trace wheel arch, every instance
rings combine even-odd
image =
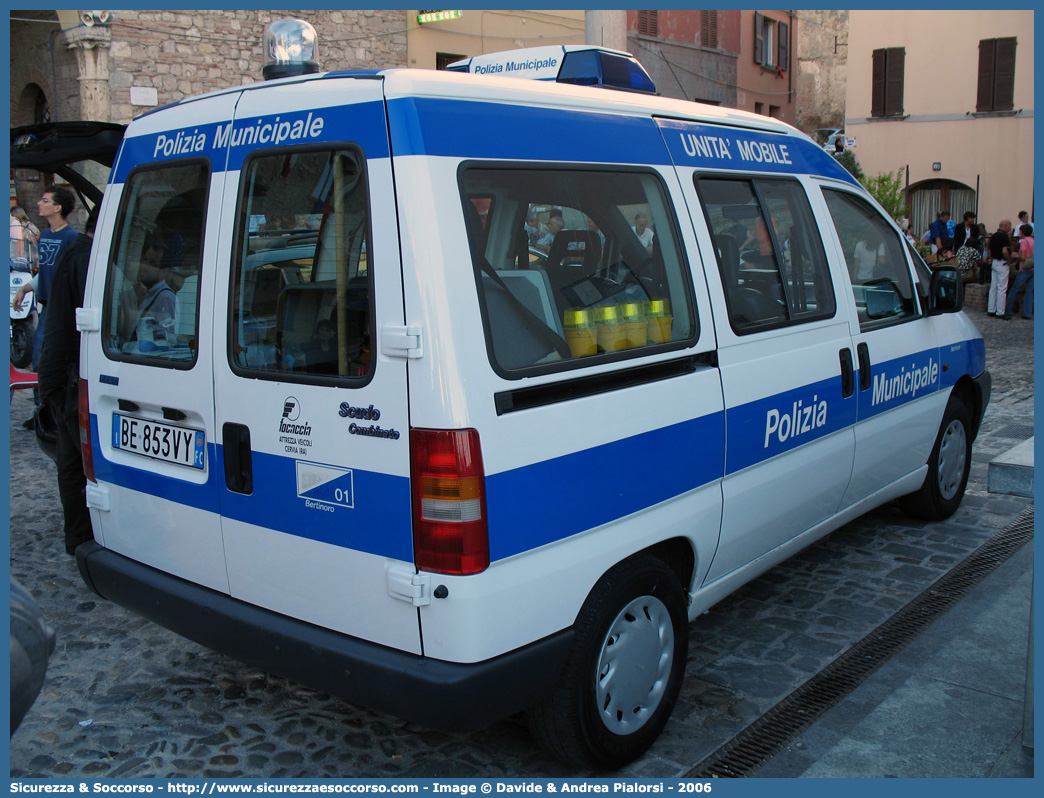
[[[649,554],[661,560],[674,572],[687,595],[691,595],[693,576],[695,572],[696,560],[694,547],[688,539],[681,537],[676,537],[661,541],[632,555]]]
[[[977,436],[986,407],[989,400],[988,387],[984,389],[981,384],[969,376],[964,374],[957,382],[951,392],[951,399],[957,399],[965,403],[971,412],[972,429],[970,431],[973,442]]]

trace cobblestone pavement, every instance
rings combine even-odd
[[[11,403],[11,572],[34,594],[59,637],[42,693],[11,741],[11,776],[128,777],[470,777],[583,776],[539,752],[516,717],[465,737],[440,734],[355,707],[206,650],[95,596],[80,580],[73,560],[62,551],[59,508],[53,467],[21,425],[32,405],[21,391]],[[664,735],[645,757],[629,766],[622,775],[669,777],[684,773],[871,630],[1019,515],[1029,500],[986,493],[987,462],[1033,433],[1033,325],[1019,319],[1006,322],[969,312],[987,338],[988,364],[993,376],[993,399],[977,442],[968,493],[959,512],[945,523],[926,524],[905,518],[893,503],[866,515],[784,563],[713,608],[691,625],[690,656],[680,702]]]

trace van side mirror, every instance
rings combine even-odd
[[[959,312],[963,308],[964,294],[962,275],[956,267],[950,266],[942,266],[933,270],[929,295],[928,315],[937,315],[943,313]]]

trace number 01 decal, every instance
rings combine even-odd
[[[350,508],[354,507],[353,470],[307,462],[297,461],[296,465],[297,487],[297,496],[306,500],[308,506],[337,505]]]

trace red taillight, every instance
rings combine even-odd
[[[486,518],[485,479],[478,433],[474,430],[442,430],[412,429],[411,434],[411,475],[415,561],[418,569],[440,573],[466,575],[481,572],[489,566],[489,548]]]
[[[92,445],[90,431],[90,419],[88,393],[88,382],[81,378],[78,382],[78,415],[81,450],[84,474],[89,481],[96,481],[93,466]]]

